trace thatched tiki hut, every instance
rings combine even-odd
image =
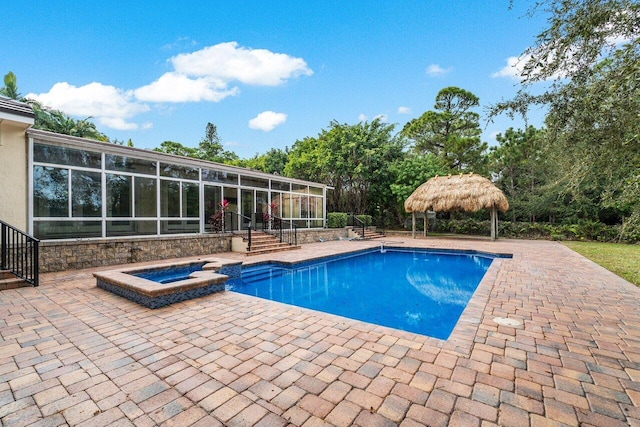
[[[429,180],[416,189],[406,200],[404,204],[405,210],[412,213],[412,234],[415,239],[415,226],[416,212],[424,212],[424,227],[426,236],[427,222],[427,211],[443,212],[458,211],[474,212],[483,209],[491,209],[491,237],[494,241],[497,236],[497,211],[505,212],[509,207],[506,197],[491,181],[479,175],[471,173],[470,174],[442,177],[437,176]]]

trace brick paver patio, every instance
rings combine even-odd
[[[394,238],[405,246],[456,248],[512,253],[514,257],[493,263],[449,340],[443,341],[228,292],[151,310],[99,289],[89,270],[43,275],[41,287],[0,291],[0,425],[72,425],[279,426],[292,425],[431,426],[448,425],[471,426],[640,425],[640,290],[602,268],[557,243],[542,241],[501,241]],[[340,241],[305,245],[302,250],[274,254],[269,258],[294,260],[379,245],[379,241],[355,242]],[[516,326],[501,325],[500,319],[516,320]],[[235,253],[218,257],[240,257]]]

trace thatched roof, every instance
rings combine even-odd
[[[504,194],[489,180],[479,175],[471,173],[442,177],[433,177],[415,190],[406,200],[404,206],[406,212],[425,212],[429,210],[438,212],[455,211],[469,211],[474,212],[484,208],[490,209],[494,207],[503,212],[509,209],[509,204]]]

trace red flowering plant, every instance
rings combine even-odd
[[[224,198],[218,205],[219,209],[215,214],[210,216],[208,221],[211,226],[212,231],[220,233],[220,232],[224,232],[224,225],[225,209],[229,206],[229,202]]]

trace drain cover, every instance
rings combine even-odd
[[[505,318],[501,317],[497,317],[493,319],[493,321],[500,325],[504,326],[508,326],[513,327],[522,325],[521,324],[521,322],[517,320],[513,319]]]

